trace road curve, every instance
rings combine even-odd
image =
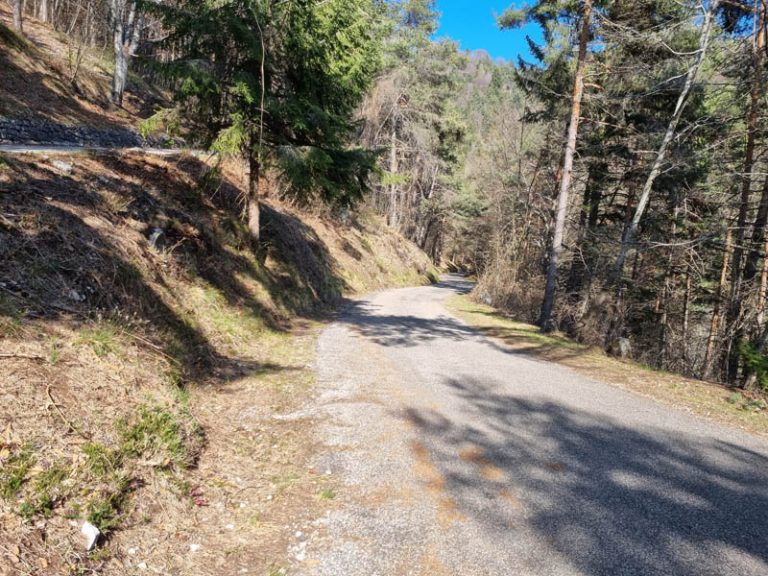
[[[594,382],[562,367],[518,354],[482,336],[446,312],[441,303],[446,297],[468,290],[471,285],[457,277],[447,277],[437,286],[387,291],[353,303],[318,339],[318,396],[313,407],[300,417],[314,417],[319,424],[318,441],[322,445],[313,466],[339,483],[334,509],[314,522],[309,539],[293,543],[291,573],[318,576],[484,575],[561,576],[755,576],[768,574],[768,443],[763,439],[720,426],[606,384]]]

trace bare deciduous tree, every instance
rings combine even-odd
[[[130,62],[136,52],[140,40],[143,17],[135,0],[110,0],[111,28],[113,45],[115,57],[115,66],[112,83],[111,96],[112,103],[116,106],[122,106]]]

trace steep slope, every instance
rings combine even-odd
[[[283,563],[294,523],[333,503],[333,479],[308,468],[310,423],[279,418],[303,401],[311,389],[314,327],[346,295],[387,286],[428,282],[433,273],[426,256],[371,216],[347,215],[347,225],[270,200],[264,208],[264,243],[256,254],[238,217],[241,194],[237,164],[216,166],[191,156],[164,158],[111,154],[0,157],[0,546],[9,552],[10,563],[33,575],[94,570],[107,575],[148,566],[163,573],[235,574],[245,567],[259,574]],[[89,554],[79,530],[85,519],[98,526],[106,538]]]
[[[131,76],[123,109],[115,109],[109,106],[109,93],[114,58],[107,52],[85,46],[74,45],[62,34],[30,17],[25,20],[25,34],[22,38],[11,27],[12,18],[7,4],[0,3],[0,104],[0,117],[21,118],[33,118],[69,125],[87,125],[108,128],[136,127],[140,119],[153,113],[153,106],[162,100],[162,96],[135,75]]]

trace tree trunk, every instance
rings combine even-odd
[[[737,222],[737,234],[733,256],[730,299],[728,311],[728,320],[730,324],[736,323],[742,312],[742,282],[748,276],[753,279],[757,269],[756,259],[750,264],[749,260],[743,274],[742,267],[746,235],[747,215],[749,208],[753,178],[756,136],[762,86],[763,65],[765,38],[765,5],[763,0],[755,2],[755,36],[753,42],[752,78],[750,98],[750,106],[746,121],[747,127],[744,164],[742,170],[742,182],[739,212]],[[727,359],[727,377],[729,382],[735,382],[738,377],[740,358],[740,346],[744,331],[740,328],[735,331]],[[755,222],[756,226],[762,219],[762,227],[765,226],[764,202],[768,199],[764,196],[761,200],[761,206]],[[759,244],[762,237],[761,230],[754,229],[752,236],[757,235]]]
[[[669,148],[688,100],[688,96],[698,72],[704,61],[709,44],[711,30],[714,18],[714,14],[720,2],[719,0],[714,0],[706,11],[700,37],[700,46],[696,59],[687,72],[684,86],[680,94],[674,111],[661,144],[658,150],[651,170],[642,189],[634,215],[623,236],[620,251],[615,264],[615,279],[620,292],[623,273],[628,253],[633,244],[640,223],[648,204],[653,185],[660,174]]]
[[[112,83],[111,94],[112,105],[122,108],[125,88],[127,82],[128,66],[129,66],[128,57],[120,43],[119,47],[117,43],[115,45],[115,66]]]
[[[751,240],[751,246],[749,251],[744,269],[744,281],[749,282],[756,278],[757,273],[766,230],[766,224],[768,224],[768,175],[764,181],[760,202],[754,222]]]
[[[582,202],[582,207],[579,219],[580,233],[578,243],[581,254],[581,258],[574,258],[571,264],[566,291],[574,303],[579,300],[585,277],[594,263],[592,257],[594,250],[593,241],[590,235],[597,225],[599,214],[599,208],[602,197],[603,176],[608,168],[605,162],[599,162],[590,164]]]
[[[767,234],[764,243],[764,250],[763,261],[758,292],[758,296],[756,320],[756,325],[758,333],[761,333],[765,327],[766,296],[768,292],[768,236]]]
[[[545,291],[541,310],[540,323],[542,330],[550,331],[554,328],[552,320],[552,313],[554,305],[559,258],[562,252],[565,227],[575,151],[577,139],[583,93],[585,73],[593,3],[592,0],[584,0],[582,8],[582,18],[579,42],[578,56],[573,88],[571,111],[564,156],[555,220],[555,226],[552,244],[550,250]]]
[[[728,269],[732,248],[732,231],[729,229],[726,234],[724,252],[716,300],[713,311],[710,328],[701,375],[703,380],[710,378],[715,356],[715,346],[719,332],[719,328],[728,274]]]
[[[48,7],[48,0],[40,0],[40,3],[38,7],[38,19],[43,22],[48,22],[48,16],[49,12]]]
[[[125,0],[111,0],[113,44],[115,56],[115,67],[113,75],[111,95],[112,104],[118,107],[122,106],[125,88],[127,83],[128,71],[131,59],[136,52],[140,40],[142,19],[138,11],[138,7],[135,1],[130,2],[127,14]]]
[[[14,27],[19,33],[23,34],[23,8],[24,0],[12,0],[13,17],[13,21]]]
[[[689,336],[691,289],[692,281],[691,283],[690,263],[686,265],[685,287],[683,305],[682,345],[682,359],[686,367],[689,366],[689,346],[688,344]],[[692,370],[689,367],[688,369],[692,374]]]
[[[258,247],[260,240],[260,182],[261,164],[258,158],[256,150],[252,147],[248,153],[249,158],[248,163],[248,196],[246,202],[246,212],[245,217],[251,237],[254,246]]]
[[[663,369],[667,368],[667,355],[669,335],[669,306],[673,296],[676,283],[676,277],[674,263],[674,248],[670,247],[664,277],[662,290],[659,295],[659,302],[658,306],[660,334],[659,341],[659,367]],[[676,237],[677,231],[677,220],[679,213],[679,207],[676,203],[673,211],[670,235],[673,241]]]
[[[398,224],[398,188],[394,179],[397,173],[398,168],[397,147],[397,134],[395,124],[393,123],[391,134],[389,168],[390,175],[393,179],[390,185],[389,196],[389,214],[388,223],[390,228],[396,228]]]

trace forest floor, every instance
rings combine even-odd
[[[311,461],[333,481],[336,505],[294,538],[291,573],[315,576],[486,575],[515,574],[557,576],[673,574],[677,576],[756,576],[768,573],[768,556],[764,544],[764,519],[768,513],[768,443],[766,439],[600,381],[611,372],[601,365],[588,377],[539,355],[533,334],[518,336],[511,345],[500,339],[502,322],[494,318],[496,333],[474,328],[448,313],[443,302],[477,315],[463,296],[472,286],[460,278],[448,276],[437,286],[386,291],[352,302],[319,337],[317,349],[317,382],[314,402],[287,417],[315,424],[318,448]],[[555,346],[561,353],[579,354],[578,349]]]
[[[30,17],[25,20],[25,38],[19,37],[11,28],[12,17],[8,3],[0,3],[0,67],[2,74],[0,85],[0,116],[40,119],[63,124],[92,126],[102,128],[138,128],[139,121],[153,115],[156,106],[165,101],[164,95],[150,86],[134,73],[130,75],[123,108],[110,106],[110,84],[113,66],[113,56],[107,51],[73,45],[63,33],[56,32],[50,26]]]

